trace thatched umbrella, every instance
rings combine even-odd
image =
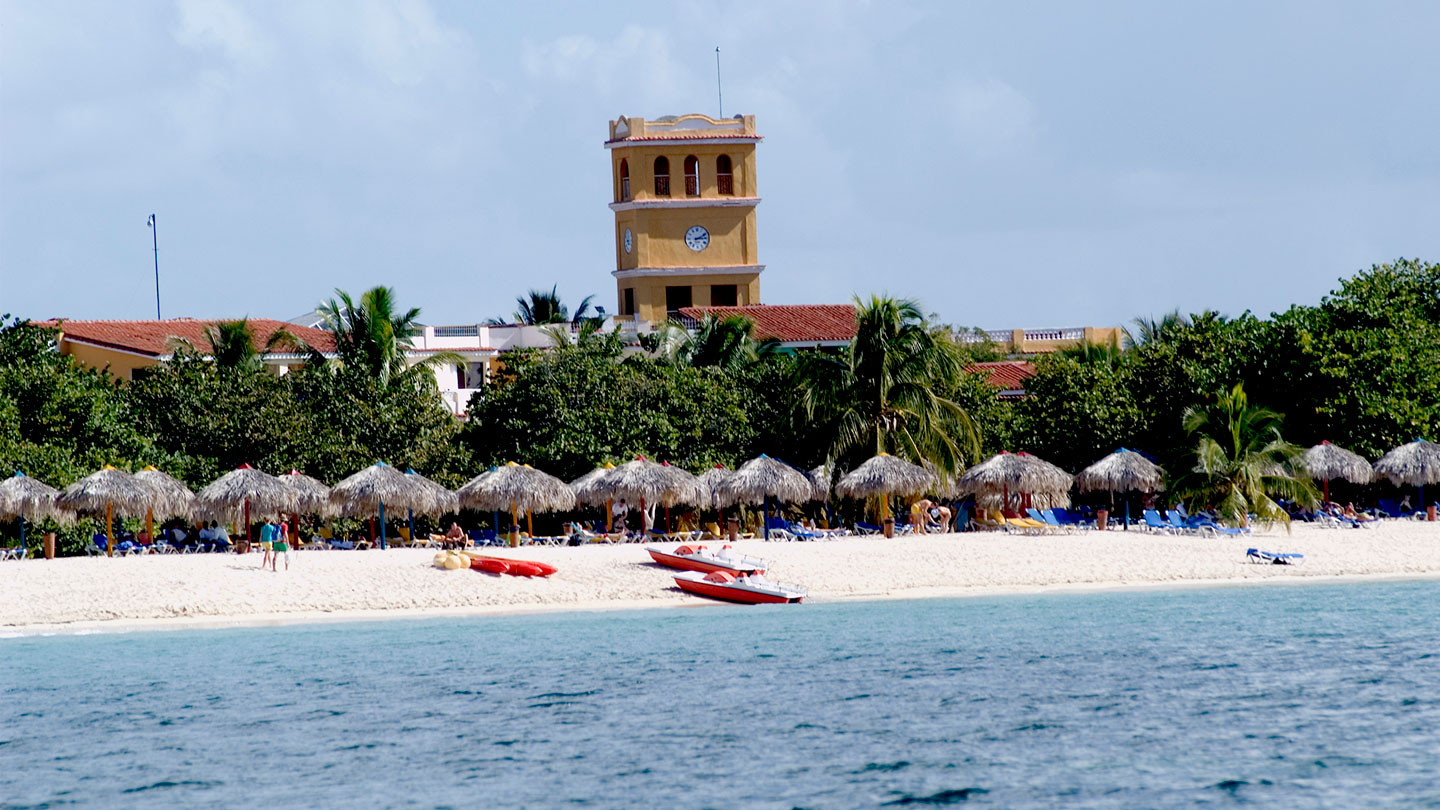
[[[680,503],[687,503],[703,506],[709,498],[709,493],[698,478],[676,467],[660,464],[642,456],[620,465],[592,480],[586,488],[587,502],[593,502],[599,498],[639,502],[642,512],[647,502],[658,503],[667,507]]]
[[[107,555],[113,556],[114,546],[113,517],[117,508],[124,513],[140,515],[153,504],[156,496],[152,488],[136,480],[131,474],[108,465],[100,470],[72,484],[62,492],[56,503],[60,508],[76,512],[98,512],[103,507],[106,517]]]
[[[1109,491],[1112,510],[1115,492],[1148,491],[1164,491],[1164,470],[1139,453],[1123,447],[1085,469],[1075,477],[1076,488],[1081,492],[1098,491]],[[1125,503],[1125,527],[1127,531],[1130,521],[1128,498]]]
[[[385,509],[387,504],[393,508],[410,509],[419,504],[424,506],[424,498],[418,487],[402,473],[392,466],[382,461],[378,462],[344,479],[331,488],[331,501],[347,515],[371,517],[377,515],[380,523],[380,549],[386,549]],[[373,521],[371,525],[372,541],[374,532]]]
[[[195,495],[184,483],[153,466],[148,466],[134,474],[135,478],[153,489],[156,494],[156,501],[146,513],[146,532],[153,540],[154,534],[154,517],[157,512],[163,517],[189,517],[194,509]]]
[[[806,474],[810,480],[812,489],[810,500],[823,501],[828,505],[831,475],[832,471],[829,465],[822,464],[810,470]]]
[[[1311,477],[1323,480],[1324,500],[1329,503],[1329,482],[1337,478],[1360,484],[1370,483],[1375,478],[1375,469],[1365,458],[1353,452],[1335,445],[1327,440],[1305,451],[1303,455],[1303,463],[1306,471]]]
[[[312,514],[322,518],[334,515],[337,511],[330,499],[330,488],[318,479],[301,473],[296,468],[290,471],[276,476],[277,479],[293,489],[296,495],[296,512],[303,514]]]
[[[727,504],[739,503],[762,504],[764,519],[764,539],[769,540],[769,502],[773,498],[778,501],[795,503],[809,500],[813,492],[813,486],[809,478],[802,472],[778,460],[763,454],[740,466],[718,489],[719,502]]]
[[[50,517],[58,517],[61,512],[55,501],[61,493],[54,488],[17,470],[14,475],[0,483],[0,518],[18,517],[20,525],[20,547],[25,548],[25,523],[27,519],[34,521]]]
[[[703,507],[711,497],[711,491],[702,483],[698,477],[683,469],[662,461],[661,466],[666,474],[671,480],[671,497],[660,500],[665,509],[667,533],[673,529],[670,514],[671,506],[682,503]]]
[[[299,501],[296,490],[276,478],[246,464],[239,466],[205,487],[196,495],[194,511],[199,516],[209,516],[232,521],[243,516],[247,545],[251,538],[251,519],[252,509],[264,515],[295,512]]]
[[[611,518],[611,504],[608,492],[601,489],[598,485],[605,475],[615,468],[614,464],[607,462],[569,483],[578,503],[594,506],[604,505],[604,525],[609,529]]]
[[[735,473],[720,464],[716,464],[698,476],[700,483],[706,490],[709,496],[705,505],[714,509],[719,509],[723,505],[719,497],[719,488]]]
[[[420,500],[408,513],[408,526],[413,543],[415,535],[413,515],[416,511],[436,517],[448,512],[458,512],[459,508],[458,496],[446,487],[418,473],[412,468],[407,468],[405,475],[417,489]]]
[[[968,470],[957,480],[956,485],[959,493],[974,493],[978,498],[1000,492],[1008,509],[1010,491],[1031,495],[1041,493],[1060,499],[1070,488],[1073,478],[1062,469],[1027,453],[1002,452]]]
[[[1440,446],[1423,439],[1417,439],[1412,442],[1393,449],[1374,463],[1373,467],[1376,472],[1388,478],[1396,485],[1410,484],[1419,487],[1420,506],[1428,511],[1428,507],[1424,502],[1423,488],[1427,484],[1440,483]]]
[[[936,477],[923,467],[881,452],[841,478],[834,489],[841,497],[865,498],[878,495],[881,499],[881,519],[882,525],[888,516],[888,497],[893,494],[912,496],[921,494],[936,483]]]
[[[530,466],[509,462],[473,478],[457,491],[459,504],[464,507],[485,510],[497,510],[509,507],[514,525],[518,524],[518,514],[522,511],[526,512],[528,532],[533,536],[533,511],[546,512],[573,509],[577,503],[574,491],[562,480]]]

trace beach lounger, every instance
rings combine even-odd
[[[1054,513],[1052,509],[1038,510],[1039,519],[1053,530],[1062,531],[1068,533],[1074,533],[1079,527],[1075,525],[1062,523]]]
[[[333,539],[326,541],[332,550],[355,550],[356,546],[353,542],[347,540]]]
[[[5,548],[0,548],[0,560],[21,560],[25,559],[29,552],[28,548],[24,547],[9,547]]]
[[[1261,550],[1254,548],[1249,548],[1246,553],[1246,561],[1253,564],[1282,565],[1297,565],[1304,563],[1304,555],[1299,553],[1278,553]]]
[[[857,535],[874,535],[883,533],[883,528],[875,525],[857,521],[853,525],[855,531]]]
[[[1179,533],[1171,525],[1161,518],[1157,510],[1151,509],[1145,509],[1142,513],[1146,529],[1155,532],[1159,532],[1169,534],[1174,534]]]

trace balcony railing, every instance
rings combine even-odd
[[[669,176],[657,176],[655,179],[655,194],[658,196],[667,197],[671,196]]]
[[[724,195],[734,195],[733,184],[733,174],[719,174],[717,177],[717,189],[719,194]]]
[[[692,175],[685,175],[685,190],[686,196],[699,196],[699,185],[698,176]]]

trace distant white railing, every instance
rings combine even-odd
[[[1079,342],[1085,340],[1085,327],[1076,328],[1028,329],[1021,330],[1024,341]],[[1015,331],[1009,330],[986,330],[978,332],[973,331],[958,333],[957,340],[964,343],[978,343],[988,341],[999,343],[1012,343]]]

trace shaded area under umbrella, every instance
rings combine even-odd
[[[106,515],[107,556],[113,556],[115,546],[113,520],[116,509],[138,517],[151,507],[155,498],[155,492],[151,487],[135,479],[131,474],[108,465],[100,470],[72,484],[63,491],[56,502],[60,508],[75,512],[90,512],[97,513],[103,509]]]
[[[978,504],[1000,495],[1002,509],[1009,509],[1010,492],[1021,494],[1023,507],[1025,498],[1040,495],[1050,504],[1068,503],[1067,494],[1074,479],[1059,467],[1027,453],[1013,453],[1003,451],[968,470],[957,479],[956,488],[960,494],[974,494]]]
[[[763,535],[768,542],[770,536],[769,517],[769,504],[771,499],[781,502],[798,503],[810,500],[814,491],[813,484],[805,473],[767,455],[763,454],[742,464],[716,491],[720,502],[728,504],[737,503],[762,504],[764,520]]]
[[[1110,494],[1110,504],[1113,511],[1114,492],[1151,492],[1164,490],[1164,470],[1138,452],[1123,447],[1081,471],[1073,480],[1079,492],[1106,491]],[[1129,499],[1125,500],[1124,524],[1127,531],[1130,524]]]
[[[412,468],[407,468],[405,475],[416,488],[419,499],[414,507],[408,510],[408,526],[412,544],[415,540],[414,517],[415,512],[437,518],[442,514],[459,511],[459,500],[456,494],[442,485],[418,473]]]
[[[178,517],[191,517],[195,503],[195,494],[181,481],[153,466],[148,466],[134,474],[135,478],[153,489],[156,495],[155,501],[146,513],[146,533],[154,540],[154,518],[157,513],[163,518]]]
[[[232,523],[243,517],[247,547],[251,540],[252,510],[264,517],[295,512],[298,504],[298,497],[294,488],[248,464],[244,464],[212,482],[195,495],[194,511],[198,516],[214,518]]]
[[[523,511],[527,516],[528,533],[533,537],[533,513],[537,511],[546,512],[573,509],[577,502],[574,491],[563,480],[529,466],[508,462],[475,477],[457,491],[459,506],[482,510],[500,510],[508,507],[512,515],[512,525],[518,526],[518,514]]]
[[[26,548],[25,520],[37,521],[47,518],[59,518],[64,511],[56,504],[60,491],[18,470],[14,475],[0,482],[0,518],[18,518],[20,530],[20,548]]]
[[[841,497],[864,498],[880,496],[882,526],[889,519],[888,498],[892,495],[915,496],[923,493],[936,483],[936,477],[923,467],[885,453],[881,453],[865,462],[841,478],[834,489]]]
[[[376,463],[344,479],[331,488],[330,499],[345,515],[360,517],[373,517],[377,515],[380,523],[379,546],[382,550],[388,548],[385,521],[385,510],[387,504],[394,508],[411,509],[418,503],[423,506],[424,500],[418,487],[402,473],[392,466],[382,461]],[[374,530],[372,521],[371,536],[374,541]]]
[[[1428,518],[1434,519],[1434,514],[1424,500],[1424,486],[1440,483],[1440,445],[1418,438],[1416,440],[1391,450],[1373,464],[1374,470],[1398,485],[1408,484],[1419,487],[1420,506],[1426,510]]]
[[[658,463],[641,456],[607,471],[590,481],[585,489],[586,500],[593,503],[596,499],[638,502],[643,513],[648,502],[668,507],[680,503],[702,506],[710,495],[698,478],[678,468]]]

